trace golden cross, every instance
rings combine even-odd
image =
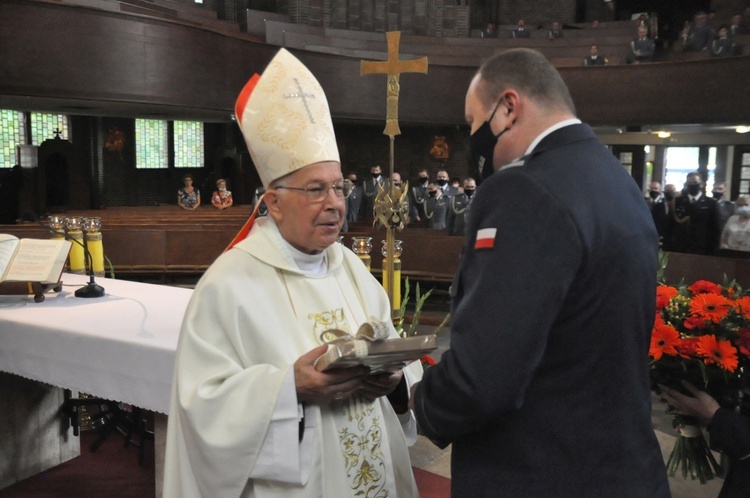
[[[361,76],[372,74],[384,74],[388,75],[386,127],[383,133],[391,137],[400,134],[398,119],[399,77],[401,73],[413,72],[426,74],[428,70],[428,60],[426,56],[413,60],[399,60],[399,53],[400,31],[386,32],[388,57],[386,61],[361,61],[360,68]]]

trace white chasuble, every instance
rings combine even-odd
[[[280,421],[276,403],[290,393],[288,378],[293,375],[293,364],[298,358],[323,342],[320,333],[333,327],[353,332],[366,320],[390,321],[390,306],[382,288],[352,252],[336,243],[326,250],[327,271],[320,276],[307,276],[298,268],[272,220],[268,218],[258,220],[247,238],[219,257],[197,285],[183,321],[176,362],[167,438],[164,498],[232,497],[335,498],[345,497],[398,498],[418,496],[408,454],[407,440],[415,437],[413,415],[397,416],[385,396],[372,402],[356,398],[318,405],[304,405],[304,439],[300,444],[297,412]],[[422,375],[417,363],[404,371],[408,383],[417,382]],[[279,445],[269,444],[278,439],[277,423],[290,428]],[[269,460],[285,471],[264,474]],[[309,472],[305,470],[305,461],[309,461]]]

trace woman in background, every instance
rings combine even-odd
[[[231,206],[233,202],[232,195],[231,191],[227,190],[227,185],[226,180],[222,179],[218,179],[216,185],[218,190],[213,192],[211,199],[212,205],[221,210],[225,209]]]
[[[730,217],[727,221],[722,232],[720,242],[720,248],[741,251],[750,251],[750,195],[740,195],[736,202],[735,214]]]
[[[200,206],[200,193],[198,189],[193,186],[193,177],[188,174],[183,176],[184,187],[178,190],[178,205],[185,210],[194,210]]]

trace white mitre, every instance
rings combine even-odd
[[[310,71],[287,50],[282,48],[271,61],[261,76],[254,75],[244,87],[235,105],[235,114],[254,163],[264,186],[268,187],[272,181],[311,164],[326,161],[340,162],[339,154],[327,100],[322,87]]]

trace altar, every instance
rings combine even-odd
[[[32,297],[4,296],[0,299],[0,362],[0,384],[4,396],[0,397],[0,413],[15,414],[9,422],[16,424],[15,428],[4,427],[2,433],[23,433],[23,441],[19,443],[17,438],[0,438],[0,488],[28,476],[29,468],[51,466],[50,461],[28,465],[22,471],[14,460],[24,446],[61,445],[58,463],[74,457],[80,450],[70,434],[59,434],[60,444],[54,436],[60,432],[60,418],[55,419],[55,403],[62,399],[58,391],[64,388],[134,405],[155,412],[157,482],[162,475],[163,449],[175,354],[181,322],[192,291],[188,289],[101,278],[96,281],[105,288],[105,297],[90,299],[76,298],[72,293],[89,279],[81,275],[63,274],[63,291],[49,294],[43,303],[35,303]],[[39,387],[44,392],[46,420],[40,425],[38,404],[28,405],[24,408],[17,406],[18,398],[12,391],[28,391],[30,381],[45,384]],[[46,434],[35,435],[33,427],[49,429]],[[162,483],[156,482],[158,493]]]

